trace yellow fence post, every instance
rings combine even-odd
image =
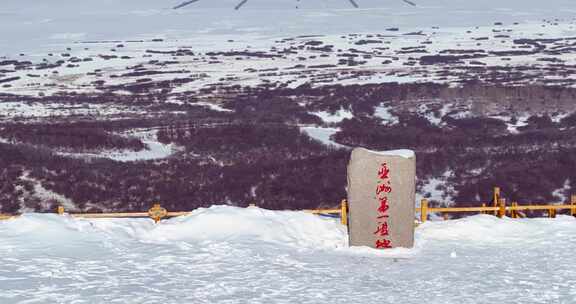
[[[341,224],[347,226],[348,224],[348,204],[346,199],[343,199],[341,202]]]
[[[556,209],[552,208],[550,208],[548,214],[549,212],[549,217],[551,218],[555,218],[556,216]]]
[[[498,217],[500,218],[504,218],[502,217],[506,216],[506,200],[504,199],[500,199],[499,202]]]
[[[576,195],[572,195],[571,198],[571,204],[570,215],[574,216],[576,213]]]
[[[511,202],[510,204],[509,217],[511,218],[515,218],[515,213],[514,215],[515,209],[514,210],[515,202]]]
[[[519,217],[518,214],[516,207],[518,206],[518,203],[516,202],[512,202],[511,205],[511,210],[510,214],[511,218],[517,218]]]
[[[158,203],[154,203],[152,208],[149,209],[148,212],[149,217],[153,219],[155,223],[158,223],[162,218],[166,217],[168,213],[166,209],[161,207],[162,206]]]
[[[493,207],[497,207],[499,205],[500,199],[500,188],[498,187],[494,187],[493,200]],[[495,215],[499,214],[497,212],[499,211],[494,211],[494,215]]]
[[[65,211],[64,207],[60,205],[60,206],[57,207],[57,214],[62,215],[64,215]]]
[[[486,214],[487,212],[483,210],[479,212],[481,213],[479,214]],[[486,207],[486,203],[482,203],[482,208],[485,208]]]
[[[428,213],[428,200],[424,199],[421,200],[420,215],[420,221],[423,223],[427,221]]]

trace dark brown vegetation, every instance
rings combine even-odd
[[[94,124],[77,123],[65,124],[59,124],[36,124],[32,125],[26,124],[14,124],[8,125],[0,129],[0,137],[12,142],[19,143],[26,143],[34,145],[40,145],[52,148],[71,148],[78,151],[89,150],[116,149],[126,149],[134,151],[144,150],[145,146],[139,139],[121,136],[109,133],[104,128],[95,126]]]
[[[23,205],[38,210],[52,209],[55,203],[47,203],[35,195],[35,185],[40,184],[45,188],[68,197],[83,211],[141,211],[158,201],[171,210],[187,210],[214,204],[229,204],[243,206],[253,203],[272,209],[297,209],[336,205],[345,195],[345,174],[349,151],[324,146],[301,133],[296,124],[322,124],[320,118],[309,113],[320,111],[336,112],[340,109],[350,110],[355,116],[334,125],[340,128],[334,139],[343,145],[382,149],[412,148],[417,152],[419,184],[448,172],[454,200],[463,204],[489,200],[492,186],[500,185],[507,197],[523,203],[533,201],[556,201],[553,191],[576,179],[576,114],[555,122],[550,118],[554,111],[566,113],[574,110],[575,90],[559,88],[531,87],[512,88],[476,85],[456,88],[435,84],[381,84],[369,85],[311,87],[303,86],[293,89],[247,88],[234,87],[224,100],[224,106],[234,112],[215,112],[193,104],[177,105],[147,103],[144,98],[139,104],[150,109],[150,118],[97,121],[87,117],[53,123],[4,124],[1,137],[15,139],[19,144],[0,144],[0,212],[17,212]],[[158,141],[179,145],[182,151],[166,159],[123,163],[107,159],[75,159],[55,155],[53,148],[65,147],[83,149],[115,148],[142,149],[142,143],[116,135],[123,130],[142,127],[159,128]],[[437,126],[414,111],[421,103],[463,103],[470,105],[470,117],[444,116]],[[488,117],[489,112],[511,117],[532,113],[527,125],[518,129],[518,134],[511,134],[502,120]],[[81,101],[135,103],[133,98],[111,95],[99,96],[59,96],[67,102]],[[390,104],[398,118],[398,124],[386,125],[375,115],[375,108],[383,102]],[[162,114],[173,109],[186,114],[174,116]],[[41,102],[55,97],[35,97],[34,101]]]

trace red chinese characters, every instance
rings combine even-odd
[[[384,180],[389,179],[389,173],[390,171],[388,167],[387,167],[385,163],[381,166],[378,172],[378,175],[381,180]]]
[[[388,234],[390,234],[388,222],[389,216],[388,212],[390,208],[390,204],[388,194],[392,192],[391,182],[389,176],[390,170],[386,163],[382,163],[378,171],[378,183],[376,187],[376,195],[380,204],[377,210],[377,219],[378,219],[376,232],[372,233],[378,237],[374,246],[378,249],[383,249],[392,248],[392,244]]]
[[[383,239],[385,240],[377,240],[376,243],[376,248],[379,249],[385,249],[392,248],[391,241],[389,240]]]
[[[373,233],[380,236],[387,236],[389,235],[388,224],[387,222],[384,222],[379,224],[377,230]]]
[[[384,198],[379,199],[380,205],[377,211],[378,211],[379,214],[382,214],[378,216],[380,217],[385,217],[385,216],[387,212],[390,207],[388,203],[388,198],[386,197],[382,197]]]
[[[387,184],[379,184],[377,187],[376,194],[379,195],[383,193],[391,193],[392,189],[389,185],[389,181],[387,186]]]

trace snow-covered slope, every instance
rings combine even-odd
[[[297,212],[276,212],[253,208],[212,207],[200,210],[193,215],[165,221],[157,225],[146,219],[80,220],[49,215],[29,215],[0,223],[0,303],[316,303],[322,302],[339,303],[573,303],[576,299],[576,272],[571,265],[576,242],[576,221],[572,218],[511,220],[482,215],[454,221],[428,222],[417,228],[416,248],[379,251],[363,248],[346,248],[346,231],[336,220]]]

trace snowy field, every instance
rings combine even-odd
[[[416,229],[416,248],[379,251],[363,248],[346,248],[346,231],[336,220],[297,212],[276,212],[253,208],[212,207],[200,210],[193,215],[165,221],[156,226],[148,219],[80,220],[49,215],[29,215],[0,223],[0,303],[321,303],[574,303],[576,299],[576,270],[570,265],[576,245],[576,221],[568,216],[554,219],[499,219],[487,215],[475,216],[460,220],[427,222]]]
[[[479,3],[457,0],[418,0],[416,7],[399,0],[361,0],[359,9],[352,8],[347,0],[296,1],[292,0],[250,0],[240,11],[233,10],[236,0],[201,1],[177,10],[171,9],[181,1],[156,0],[90,1],[58,0],[50,2],[31,0],[25,5],[15,0],[5,0],[0,7],[0,92],[26,96],[53,95],[59,92],[94,93],[105,91],[127,94],[133,86],[146,86],[156,82],[180,79],[180,83],[171,88],[170,101],[183,102],[188,93],[224,85],[257,86],[270,83],[295,88],[303,84],[353,84],[430,81],[446,83],[467,80],[477,73],[481,79],[496,81],[483,67],[496,67],[511,74],[513,68],[522,67],[522,77],[503,78],[511,85],[531,83],[573,86],[575,80],[573,68],[576,57],[572,51],[572,41],[576,34],[574,15],[576,8],[573,1],[563,0],[542,1],[490,0]],[[461,60],[439,64],[433,56],[457,54]],[[563,63],[564,73],[558,73],[556,65]]]
[[[46,1],[32,0],[24,2],[17,0],[3,0],[0,6],[0,42],[4,55],[35,52],[57,48],[58,44],[83,41],[159,38],[171,39],[194,38],[200,41],[193,46],[201,48],[200,42],[206,42],[206,36],[213,41],[226,37],[235,38],[279,37],[297,35],[326,35],[346,33],[383,31],[386,27],[399,27],[403,29],[419,29],[423,26],[460,27],[491,25],[496,21],[509,21],[538,20],[544,18],[572,18],[576,9],[573,0],[538,1],[534,0],[478,1],[454,0],[413,0],[418,6],[411,6],[400,0],[356,0],[361,9],[354,9],[347,0],[317,0],[307,1],[285,0],[250,0],[239,12],[233,9],[239,0],[203,0],[178,10],[171,9],[185,0],[108,0],[90,1],[62,0]]]

